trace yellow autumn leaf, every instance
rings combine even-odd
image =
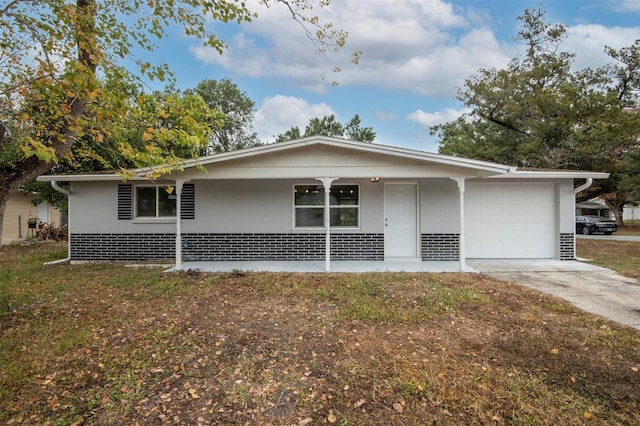
[[[584,418],[588,420],[591,420],[593,417],[591,413],[587,411],[587,412],[584,413]]]
[[[144,132],[142,137],[144,141],[148,141],[152,139],[153,139],[153,137],[150,133]]]
[[[337,416],[332,412],[330,412],[327,418],[327,421],[332,424],[336,422],[337,420]]]
[[[553,348],[551,351],[552,354],[558,354],[559,352],[560,351],[556,348]]]
[[[96,89],[88,93],[88,96],[90,100],[91,100],[95,99],[98,95],[99,93],[99,89]]]
[[[188,391],[189,395],[194,399],[197,399],[201,397],[197,394],[197,393],[195,389],[191,388]]]

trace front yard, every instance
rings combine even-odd
[[[586,258],[594,264],[612,269],[622,275],[637,279],[640,279],[640,243],[636,242],[614,241],[602,239],[579,239],[577,241],[577,255],[582,258]]]
[[[566,424],[640,424],[640,333],[583,313],[563,302],[523,287],[472,274],[206,274],[194,273],[166,274],[157,269],[136,269],[111,264],[42,267],[42,262],[66,256],[64,246],[53,244],[1,247],[0,253],[0,424],[262,424],[283,425]]]

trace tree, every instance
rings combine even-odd
[[[430,132],[439,136],[441,153],[509,164],[521,167],[574,169],[611,172],[611,179],[599,181],[581,196],[586,199],[604,195],[614,211],[619,211],[626,200],[633,195],[620,185],[631,164],[627,159],[638,153],[640,138],[640,115],[632,109],[638,107],[638,95],[640,88],[640,40],[620,50],[605,48],[606,52],[618,62],[596,70],[588,69],[573,72],[571,68],[575,55],[561,50],[566,34],[566,28],[561,25],[551,25],[546,22],[546,12],[542,8],[534,10],[526,10],[520,20],[524,26],[514,39],[525,44],[526,50],[523,56],[513,59],[506,69],[483,69],[467,80],[456,97],[473,111],[452,122],[432,127]]]
[[[280,142],[309,136],[320,135],[334,137],[344,137],[352,140],[368,142],[372,142],[375,138],[375,133],[371,127],[361,127],[361,119],[357,114],[345,124],[338,122],[334,114],[320,118],[314,118],[310,119],[307,125],[303,136],[300,135],[300,131],[298,127],[292,127],[284,133],[280,134],[276,137],[276,142]]]
[[[224,124],[212,127],[212,136],[203,155],[236,150],[255,146],[260,144],[257,134],[253,129],[253,125],[255,109],[255,103],[229,79],[223,79],[219,81],[211,79],[205,79],[196,86],[196,88],[186,92],[199,94],[211,109],[216,109],[224,113]]]
[[[139,58],[139,51],[154,51],[156,40],[165,37],[169,26],[180,25],[187,36],[195,37],[222,53],[225,46],[223,41],[210,32],[209,20],[238,23],[251,21],[255,16],[247,7],[244,0],[173,0],[169,1],[125,0],[54,0],[50,1],[14,0],[0,6],[0,38],[2,45],[0,56],[0,222],[10,193],[50,169],[67,155],[79,138],[88,137],[92,143],[99,144],[109,136],[110,125],[116,116],[125,116],[135,105],[129,104],[115,92],[106,91],[103,80],[120,78],[140,83],[142,75],[152,80],[170,78],[171,74],[166,64],[155,64]],[[306,34],[321,52],[344,47],[347,34],[332,27],[331,23],[323,23],[313,13],[312,0],[261,0],[261,4],[268,7],[278,3],[289,10],[293,19],[302,24]],[[134,147],[126,143],[120,144],[118,149],[124,157],[132,157],[149,165],[166,164],[178,167],[182,159],[153,145],[163,140],[163,135],[153,132],[144,132],[146,153],[133,155]],[[137,71],[124,71],[119,65],[123,60],[132,58],[137,65]],[[317,5],[324,8],[330,1],[320,0]],[[194,142],[194,138],[189,136],[179,144]],[[93,114],[87,115],[90,107],[94,107]]]

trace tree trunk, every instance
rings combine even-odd
[[[604,200],[608,208],[613,212],[616,222],[619,227],[624,227],[625,225],[623,219],[623,210],[624,206],[627,202],[627,197],[615,197],[612,199],[605,197]]]
[[[10,192],[4,188],[1,188],[0,191],[0,244],[2,241],[3,228],[2,224],[4,223],[3,218],[4,220],[4,213],[10,196]]]
[[[40,160],[37,156],[33,155],[27,158],[23,158],[12,164],[0,165],[0,242],[2,237],[2,226],[6,205],[10,195],[23,185],[50,170],[57,163]],[[78,17],[78,27],[74,35],[78,54],[77,61],[87,73],[86,78],[94,80],[97,66],[96,58],[100,57],[95,40],[95,23],[96,7],[95,0],[76,0],[76,13]],[[68,152],[75,141],[77,136],[77,122],[85,115],[87,107],[87,88],[91,86],[91,81],[83,81],[82,86],[75,95],[67,100],[66,105],[69,112],[65,124],[61,130],[53,130],[53,134],[59,133],[62,137],[60,142],[54,142],[55,154],[56,158],[60,159]]]

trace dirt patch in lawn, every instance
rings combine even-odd
[[[118,264],[42,267],[40,262],[61,256],[59,246],[31,246],[0,249],[0,294],[2,298],[0,348],[0,422],[4,424],[254,424],[289,425],[340,424],[344,425],[507,424],[640,424],[640,334],[583,313],[561,301],[522,287],[473,274],[420,274],[398,273],[372,274],[203,274],[196,272],[169,274],[151,268],[131,269]]]

